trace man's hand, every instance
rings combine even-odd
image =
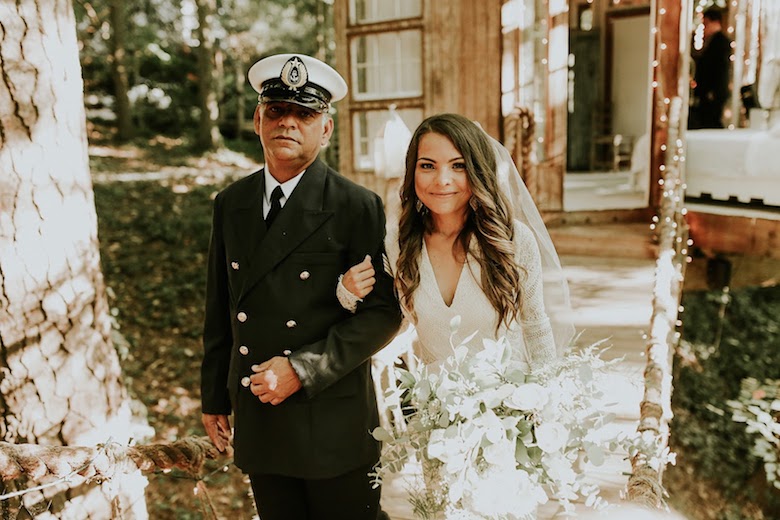
[[[348,291],[359,298],[363,298],[371,292],[376,282],[375,271],[372,264],[370,255],[366,255],[363,261],[350,268],[344,275],[341,282]]]
[[[202,416],[202,423],[208,436],[219,452],[224,452],[230,442],[231,432],[228,415],[206,414],[205,412]]]
[[[252,369],[255,373],[250,378],[250,391],[259,398],[261,402],[276,405],[280,404],[288,397],[302,388],[302,384],[289,361],[286,357],[277,356],[259,365],[252,365]]]

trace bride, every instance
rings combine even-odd
[[[414,350],[423,363],[436,366],[452,354],[450,321],[458,315],[461,321],[452,343],[456,345],[474,332],[480,337],[497,339],[504,336],[512,347],[514,358],[533,371],[562,353],[574,334],[570,322],[568,288],[556,253],[542,220],[507,151],[468,118],[455,114],[439,114],[424,120],[412,136],[406,158],[406,171],[401,190],[401,207],[398,222],[389,217],[386,244],[388,259],[386,267],[392,271],[404,315],[415,327],[418,337]],[[353,312],[373,287],[375,274],[368,257],[340,277],[337,293],[342,305]],[[480,348],[482,342],[469,342],[470,348]]]

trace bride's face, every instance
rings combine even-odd
[[[415,170],[415,191],[418,198],[429,210],[432,214],[437,216],[464,215],[468,210],[468,206],[472,193],[468,180],[466,165],[461,153],[448,138],[443,135],[435,133],[427,133],[420,139]]]

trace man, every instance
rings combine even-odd
[[[692,50],[692,56],[695,65],[693,87],[693,94],[688,127],[692,129],[711,128],[723,128],[722,118],[725,105],[730,95],[729,82],[730,60],[731,51],[730,40],[722,31],[722,11],[716,7],[711,7],[703,12],[704,40],[701,50]]]
[[[379,424],[369,358],[392,338],[402,321],[390,277],[383,268],[385,218],[380,197],[342,177],[316,158],[333,133],[330,104],[346,96],[347,87],[342,77],[325,63],[305,55],[284,54],[261,59],[247,73],[251,84],[260,94],[253,121],[265,153],[265,168],[229,186],[215,197],[209,258],[202,371],[203,426],[218,450],[225,450],[230,439],[229,413],[233,412],[235,464],[249,475],[260,517],[264,520],[376,520],[380,490],[372,488],[368,474],[379,458],[379,446],[369,432]],[[339,274],[369,256],[377,273],[375,289],[353,316],[340,306],[334,293]]]

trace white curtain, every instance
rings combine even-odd
[[[758,99],[762,108],[769,108],[780,109],[780,0],[764,0],[762,7],[761,27],[762,35],[761,45],[762,55],[762,61],[758,86]]]

